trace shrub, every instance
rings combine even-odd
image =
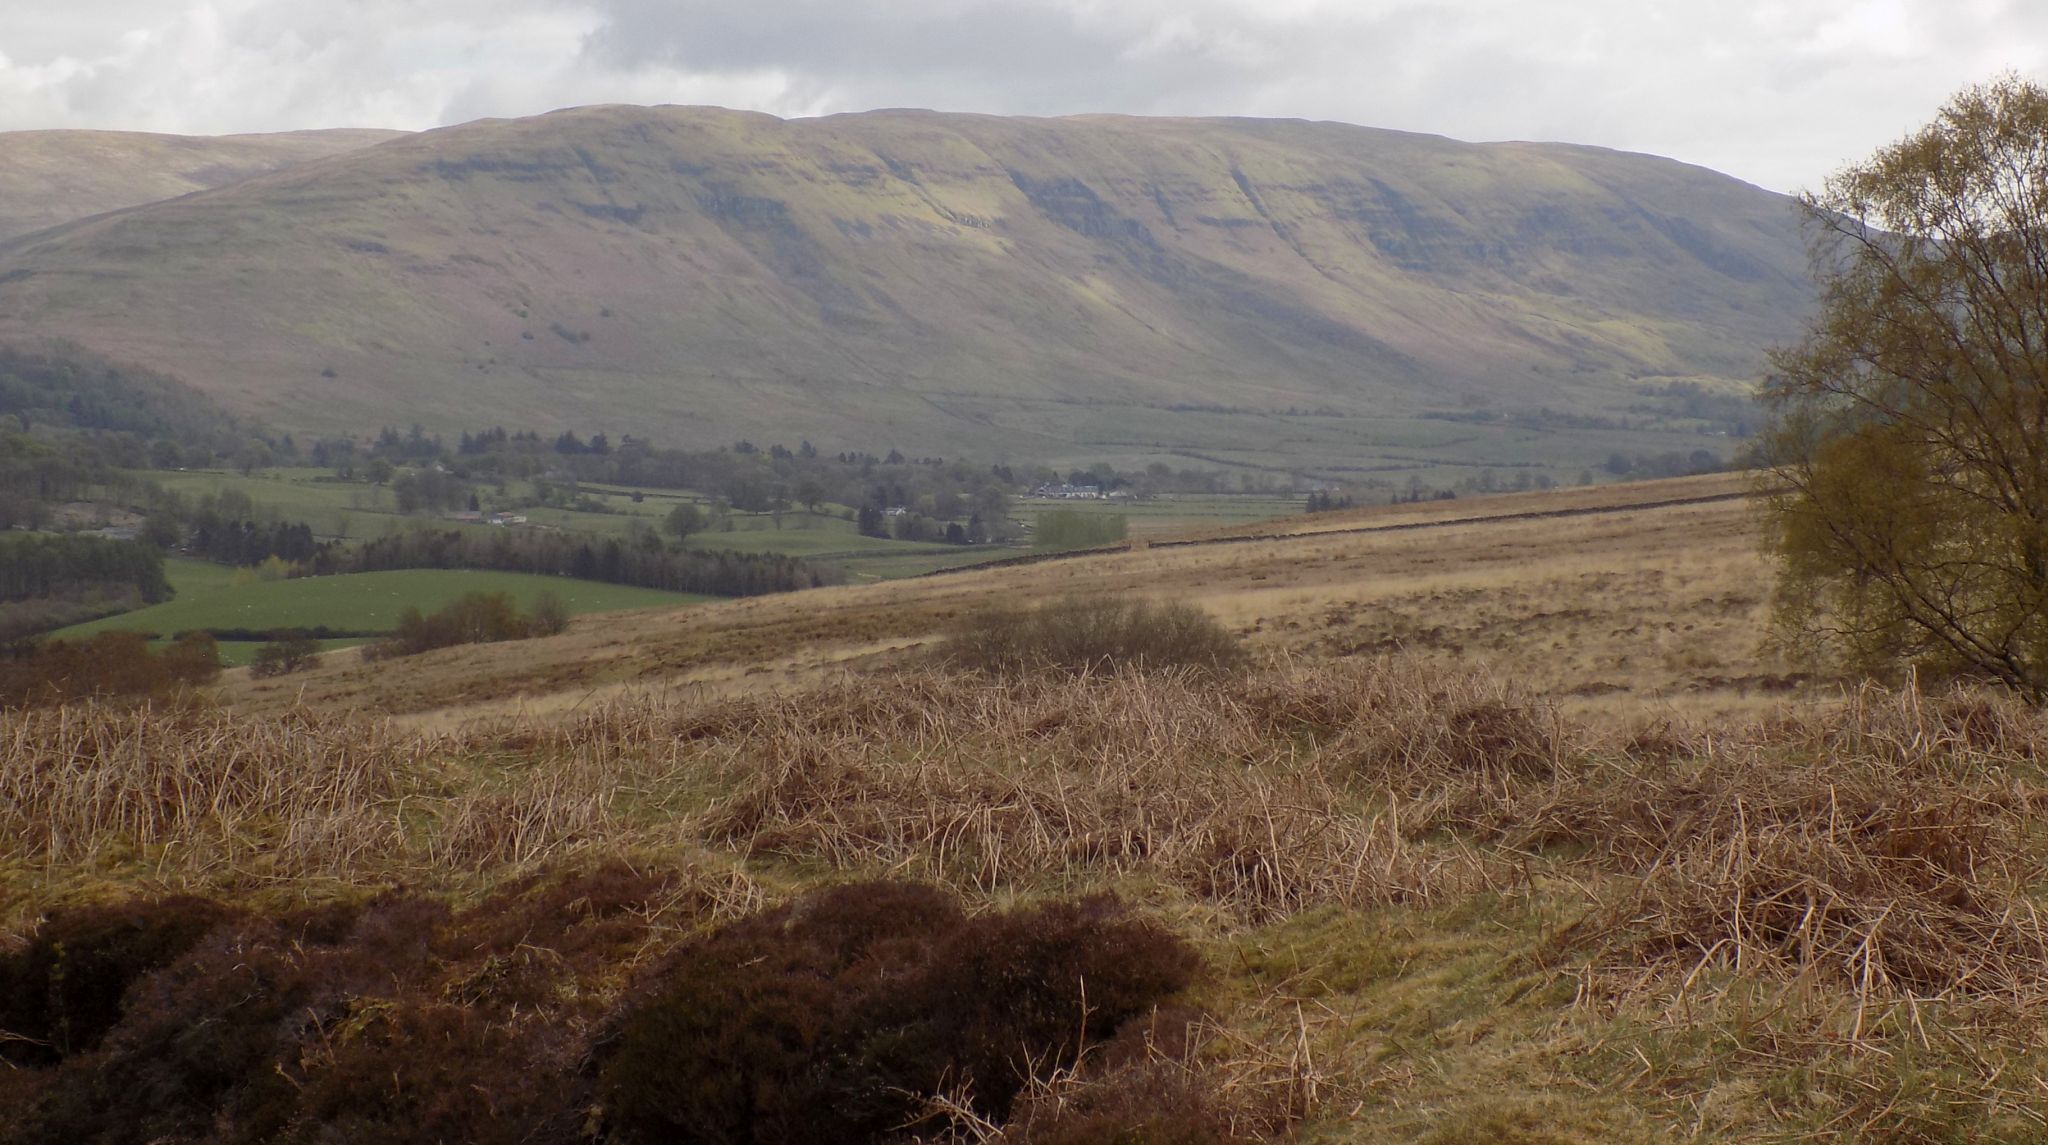
[[[251,675],[259,677],[271,677],[292,673],[313,666],[320,652],[319,642],[303,631],[296,630],[279,635],[258,648],[251,664]]]
[[[23,706],[94,697],[159,696],[212,681],[222,671],[216,641],[204,632],[185,633],[159,655],[149,652],[150,633],[114,631],[99,633],[80,641],[55,640],[20,647],[0,659],[0,706]]]
[[[304,908],[270,917],[194,898],[84,908],[52,916],[22,952],[0,960],[0,1025],[17,1035],[0,1067],[1,1143],[81,1140],[126,1145],[162,1140],[562,1143],[590,1140],[597,1109],[612,1141],[879,1141],[948,1127],[926,1098],[947,1093],[993,1123],[1008,1116],[1018,1096],[1078,1064],[1083,1046],[1104,1048],[1090,1060],[1122,1070],[1142,1025],[1145,1048],[1180,1037],[1197,1015],[1154,1006],[1193,979],[1199,960],[1185,943],[1104,897],[969,919],[952,895],[930,886],[885,881],[842,887],[744,918],[681,949],[616,1005],[616,968],[634,961],[652,936],[649,917],[676,904],[669,877],[618,865],[518,882],[461,914],[429,899],[394,893],[366,904]],[[1201,1126],[1157,1102],[1192,1089],[1166,1081],[1109,1091],[1089,1108],[1146,1130]]]
[[[123,997],[135,979],[180,957],[229,915],[226,910],[207,900],[184,896],[159,900],[74,908],[53,914],[38,927],[25,950],[0,958],[0,1028],[17,1038],[0,1041],[0,1058],[27,1063],[48,1062],[95,1046],[120,1018]]]
[[[927,886],[885,882],[842,886],[734,924],[677,952],[638,999],[623,1009],[598,1081],[609,1130],[622,1142],[686,1140],[713,1142],[879,1141],[933,1126],[925,1099],[945,1091],[963,1093],[978,1116],[999,1122],[1025,1086],[1077,1061],[1083,1042],[1101,1039],[1193,980],[1199,961],[1188,945],[1105,897],[968,919],[948,895]]]
[[[945,656],[958,666],[1011,675],[1041,671],[1098,672],[1125,666],[1141,669],[1188,669],[1206,672],[1229,671],[1243,666],[1247,658],[1235,635],[1201,609],[1185,603],[1097,596],[1068,598],[1033,608],[993,608],[966,617],[942,648]]]
[[[595,1013],[576,1011],[572,964],[540,945],[592,929],[584,899],[604,899],[600,954],[624,958],[646,930],[613,921],[649,884],[602,871],[513,892],[461,917],[431,900],[394,894],[364,906],[318,908],[271,918],[239,915],[198,899],[113,908],[79,919],[63,915],[44,929],[72,946],[69,965],[43,977],[71,984],[87,964],[95,969],[71,1014],[90,1018],[100,1038],[95,1049],[78,1045],[61,1065],[40,1071],[34,1102],[0,1119],[0,1141],[88,1140],[139,1145],[152,1140],[444,1142],[570,1142],[582,1139],[589,1084],[575,1067],[589,1052],[584,1030]],[[515,944],[542,980],[517,997],[477,996],[477,983],[491,981]],[[11,964],[0,969],[8,983],[35,981]],[[74,934],[90,938],[91,962],[76,951]],[[119,996],[118,1021],[111,1021],[107,998]]]
[[[503,592],[466,594],[429,616],[410,606],[402,612],[397,629],[388,639],[365,647],[363,655],[371,660],[410,655],[461,644],[506,641],[525,638],[534,631],[531,622],[521,616],[510,595]]]
[[[529,613],[531,627],[534,635],[554,635],[566,630],[569,622],[569,614],[566,606],[558,594],[551,591],[544,591],[535,598]]]

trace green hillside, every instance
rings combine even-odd
[[[633,431],[681,445],[808,438],[823,446],[1044,459],[1165,456],[1402,468],[1416,451],[1475,462],[1596,460],[1610,448],[1694,448],[1715,429],[1666,398],[1674,381],[1710,394],[1738,390],[1756,375],[1762,346],[1790,336],[1811,295],[1791,201],[1708,171],[1656,158],[1545,144],[1482,145],[1326,123],[1085,117],[1045,120],[896,111],[792,121],[714,109],[598,107],[440,129],[0,246],[0,337],[49,333],[175,374],[280,429],[352,432],[416,419],[441,430],[496,424]]]
[[[398,136],[398,131],[336,130],[216,137],[196,137],[130,132],[71,130],[0,132],[0,241],[35,232],[86,217],[214,188],[295,163],[359,149]]]

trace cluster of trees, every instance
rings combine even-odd
[[[1010,517],[1010,498],[1021,480],[1013,469],[928,457],[912,459],[895,450],[882,457],[858,451],[824,455],[807,441],[792,449],[776,443],[763,448],[745,440],[717,450],[668,450],[628,435],[615,442],[600,432],[586,440],[569,430],[550,438],[534,432],[496,428],[463,433],[453,451],[417,426],[404,435],[388,427],[367,445],[326,438],[314,444],[311,456],[345,477],[389,484],[401,512],[520,507],[530,503],[589,511],[606,508],[586,487],[595,484],[685,490],[707,495],[709,504],[680,506],[663,525],[676,538],[733,527],[734,513],[771,516],[777,527],[793,512],[852,512],[862,532],[872,536],[966,544],[1010,540],[1019,530]],[[505,497],[505,482],[516,479],[532,482],[533,500]],[[1026,478],[1056,478],[1052,470],[1027,473]]]
[[[1753,393],[1710,389],[1696,381],[1679,380],[1643,391],[1647,402],[1635,407],[1642,410],[1660,412],[1701,422],[1708,430],[1734,438],[1748,438],[1761,428],[1764,412]]]
[[[916,539],[1005,539],[1014,534],[1007,501],[1019,478],[1012,470],[932,457],[911,459],[894,450],[884,457],[853,451],[826,456],[806,441],[793,450],[777,443],[762,449],[745,440],[717,450],[666,449],[627,434],[616,442],[600,432],[584,439],[571,430],[550,437],[498,427],[462,434],[453,449],[416,425],[406,434],[387,427],[365,446],[345,439],[321,439],[311,449],[313,463],[330,466],[343,478],[390,485],[401,512],[520,507],[531,502],[504,497],[507,481],[531,481],[535,503],[599,512],[604,504],[584,489],[593,484],[693,491],[710,497],[712,507],[696,522],[677,522],[682,534],[731,527],[731,513],[771,515],[779,528],[785,515],[800,509],[816,514],[836,504],[850,510],[904,508],[923,520],[900,527]],[[894,520],[876,535],[896,535]]]
[[[1312,513],[1329,512],[1354,508],[1353,498],[1348,494],[1341,494],[1330,491],[1318,490],[1310,492],[1306,500],[1305,512]]]
[[[148,634],[132,632],[104,632],[80,641],[49,641],[15,646],[0,654],[0,707],[36,706],[92,698],[163,696],[216,679],[221,670],[217,644],[211,636],[202,632],[184,634],[161,653],[151,653]]]
[[[108,431],[132,438],[201,446],[232,453],[250,432],[199,391],[165,375],[108,361],[73,345],[59,344],[36,348],[0,345],[0,414],[12,417],[23,431],[39,426]]]
[[[994,529],[979,511],[971,513],[966,521],[950,520],[936,515],[902,509],[893,514],[871,503],[862,506],[856,513],[856,528],[861,535],[896,540],[964,545],[1007,539],[1015,533],[1007,514],[994,519],[998,524]]]
[[[391,479],[390,484],[396,508],[403,513],[450,510],[468,506],[474,509],[476,497],[467,483],[435,465],[403,472]]]
[[[12,640],[170,598],[171,589],[164,572],[161,554],[148,545],[92,536],[17,532],[0,534],[0,641]]]
[[[405,608],[391,637],[363,649],[364,658],[372,660],[419,654],[427,651],[471,643],[497,642],[558,633],[567,627],[568,614],[560,598],[551,593],[540,594],[529,613],[522,614],[509,594],[475,592],[466,594],[435,613],[423,614],[415,607]]]
[[[85,535],[21,532],[0,535],[0,601],[15,601],[89,587],[107,587],[131,591],[147,604],[169,599],[172,591],[164,572],[162,555],[146,544]]]
[[[127,504],[151,504],[163,494],[154,482],[129,470],[148,466],[146,444],[126,435],[94,431],[70,431],[31,434],[21,429],[18,420],[0,414],[0,529],[45,527],[52,519],[54,506],[72,501],[115,501]]]
[[[814,587],[827,583],[826,574],[784,554],[672,549],[650,533],[639,543],[567,533],[514,530],[416,530],[367,541],[351,549],[327,549],[317,556],[307,571],[316,574],[379,571],[410,568],[481,569],[553,575],[673,591],[725,596],[751,596]]]
[[[309,525],[303,523],[267,522],[219,516],[216,512],[201,512],[183,539],[183,546],[190,555],[218,563],[239,567],[257,566],[269,561],[279,561],[296,566],[311,565],[334,545],[317,541]]]
[[[256,427],[231,416],[198,390],[167,376],[110,361],[70,344],[36,347],[0,346],[0,430],[63,443],[64,449],[51,462],[68,461],[76,465],[108,464],[127,469],[202,467],[228,463],[249,468],[295,452],[289,437],[274,441]]]

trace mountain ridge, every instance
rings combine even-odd
[[[1544,408],[1610,421],[1648,386],[1682,379],[1734,390],[1757,372],[1762,346],[1789,336],[1811,296],[1791,200],[1699,167],[1579,145],[1489,144],[1314,121],[1087,116],[1037,120],[899,109],[796,120],[718,109],[611,105],[445,127],[15,240],[0,249],[0,338],[44,330],[187,377],[238,409],[293,428],[330,432],[393,416],[449,429],[491,421],[598,428],[634,425],[690,445],[772,434],[860,444],[923,438],[951,443],[948,451],[1271,450],[1302,428],[1285,411],[1325,411],[1362,424],[1309,435],[1324,454],[1370,441],[1375,419]]]

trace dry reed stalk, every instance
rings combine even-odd
[[[1323,770],[1314,753],[1276,730],[1272,719],[1221,688],[1190,677],[1131,674],[1008,683],[920,674],[845,684],[798,696],[752,699],[675,716],[684,754],[717,767],[717,786],[731,791],[703,821],[707,839],[746,850],[819,860],[844,868],[875,866],[912,871],[977,890],[1078,874],[1154,874],[1247,920],[1270,919],[1319,903],[1362,904],[1425,899],[1453,885],[1467,857],[1428,854],[1403,836],[1391,811],[1369,810]]]
[[[1115,1112],[1183,1118],[1181,1134],[1191,1122],[1203,1127],[1194,1139],[1245,1142],[1283,1140],[1300,1124],[1356,1099],[1354,1080],[1336,1076],[1318,1062],[1313,1046],[1330,1035],[1323,1027],[1342,1025],[1328,1011],[1311,1016],[1297,1000],[1270,993],[1241,1007],[1228,1026],[1210,1014],[1156,1014],[1150,1023],[1135,1022],[1108,1045],[1085,1046],[1075,1065],[1035,1076],[1020,1096],[1008,1125],[999,1127],[958,1118],[959,1101],[942,1096],[930,1109],[949,1121],[953,1138],[989,1142],[1077,1139],[1058,1128],[1064,1119],[1097,1117],[1115,1125]],[[1120,1140],[1153,1139],[1130,1128],[1111,1129],[1099,1119],[1094,1132]],[[1168,1128],[1161,1139],[1185,1139]]]
[[[1657,967],[1678,974],[1679,996],[1717,970],[1755,977],[1824,979],[1866,1004],[1887,999],[2000,999],[2025,1012],[2048,1006],[2048,928],[2028,899],[2048,869],[2036,845],[2035,810],[2044,796],[2035,762],[2044,727],[2039,716],[1999,697],[1959,690],[1935,696],[1862,689],[1836,705],[1721,738],[1702,737],[1691,760],[1617,758],[1583,764],[1567,782],[1498,808],[1494,827],[1514,846],[1531,849],[1567,843],[1586,849],[1599,865],[1633,876],[1628,893],[1610,895],[1570,939],[1596,948],[1612,982],[1625,978],[1637,989],[1662,987]]]
[[[416,788],[411,772],[427,745],[379,723],[296,712],[276,719],[250,720],[211,710],[82,704],[8,714],[0,724],[0,855],[46,867],[92,864],[113,852],[175,853],[178,866],[190,874],[250,865],[278,877],[328,875],[379,859],[402,847],[405,833],[396,810]]]

